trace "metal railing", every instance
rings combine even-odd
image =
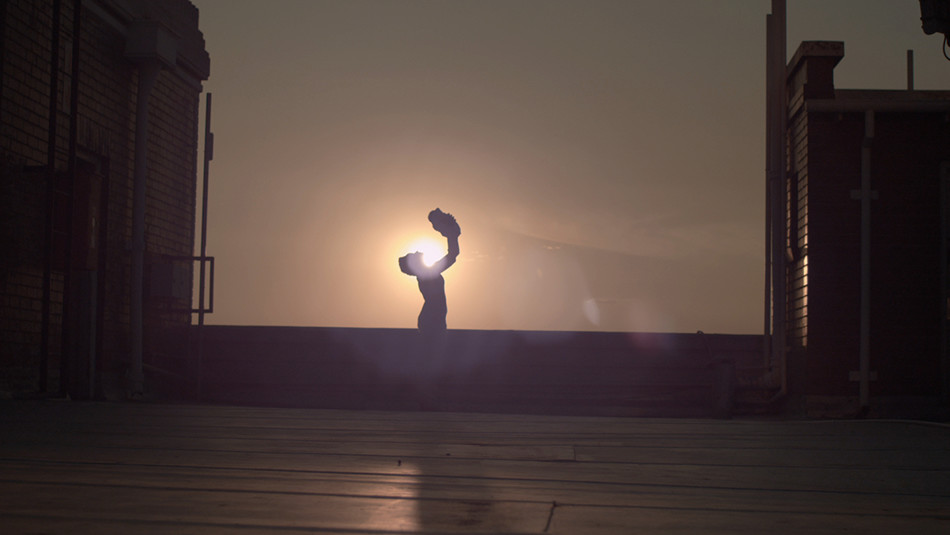
[[[214,305],[214,256],[194,256],[192,260],[199,263],[200,276],[199,279],[199,302],[197,308],[192,308],[190,312],[199,314],[199,324],[203,324],[203,315],[207,313],[213,313]],[[204,299],[206,292],[206,280],[207,282],[207,288],[208,302],[206,309]],[[208,278],[205,277],[206,264],[208,264]]]

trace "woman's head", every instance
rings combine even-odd
[[[401,271],[408,275],[417,276],[423,272],[425,266],[423,262],[423,253],[419,252],[413,252],[399,258],[398,262]]]

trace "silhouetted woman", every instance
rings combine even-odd
[[[448,239],[448,254],[430,266],[424,265],[422,252],[409,253],[399,259],[399,267],[403,273],[417,277],[419,288],[425,300],[418,320],[419,331],[425,335],[438,335],[445,332],[447,327],[446,323],[447,305],[443,278],[441,273],[454,264],[459,253],[459,243],[460,227],[453,216],[437,208],[429,213],[428,218],[434,229]]]

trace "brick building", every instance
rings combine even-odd
[[[209,73],[209,59],[198,24],[198,11],[188,0],[6,0],[0,3],[0,234],[0,393],[68,393],[74,397],[121,397],[142,394],[144,373],[173,366],[168,357],[179,349],[168,345],[183,340],[191,320],[192,257],[194,253],[199,96]]]
[[[790,393],[813,398],[832,397],[859,400],[865,408],[887,398],[947,399],[950,388],[947,348],[948,325],[947,256],[950,234],[950,91],[930,91],[906,90],[836,90],[832,71],[845,54],[843,42],[804,42],[788,64],[787,75],[786,272],[786,325],[788,385]]]

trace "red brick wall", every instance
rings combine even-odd
[[[858,383],[850,381],[849,373],[859,369],[860,351],[861,263],[861,202],[851,194],[862,187],[862,148],[865,141],[865,110],[874,110],[874,132],[870,144],[870,183],[877,196],[871,203],[870,252],[870,370],[878,376],[871,386],[870,395],[931,396],[941,395],[941,340],[947,315],[941,279],[941,163],[950,161],[950,123],[945,112],[920,110],[935,103],[950,103],[950,92],[837,90],[833,86],[833,68],[843,56],[843,46],[830,42],[803,43],[792,60],[788,82],[789,97],[787,202],[788,248],[792,258],[787,271],[789,366],[793,394],[858,396]],[[816,111],[813,106],[825,106],[827,111]]]
[[[895,394],[926,393],[935,395],[940,392],[940,371],[939,362],[941,326],[946,314],[941,298],[940,261],[940,164],[950,160],[950,126],[943,114],[927,113],[910,114],[878,113],[875,118],[875,135],[871,166],[879,198],[873,204],[871,260],[872,264],[871,369],[879,372],[878,391]]]
[[[861,174],[861,145],[863,137],[863,114],[813,114],[808,115],[808,247],[807,251],[808,273],[808,342],[805,349],[808,393],[849,393],[857,386],[848,380],[848,371],[858,369],[860,280],[860,203],[851,198],[850,191],[860,187]]]
[[[941,114],[881,113],[876,113],[871,165],[872,187],[878,194],[871,207],[871,301],[870,347],[871,369],[879,378],[871,386],[871,395],[939,395],[940,344],[942,313],[940,275],[940,203],[939,174],[940,162],[950,160],[950,127]],[[803,351],[806,379],[803,393],[821,395],[857,395],[857,383],[849,381],[848,373],[859,368],[860,290],[860,201],[851,198],[851,191],[861,188],[861,147],[864,136],[864,113],[809,113],[807,119],[808,231],[807,266],[807,345]],[[790,272],[792,288],[800,273]]]

